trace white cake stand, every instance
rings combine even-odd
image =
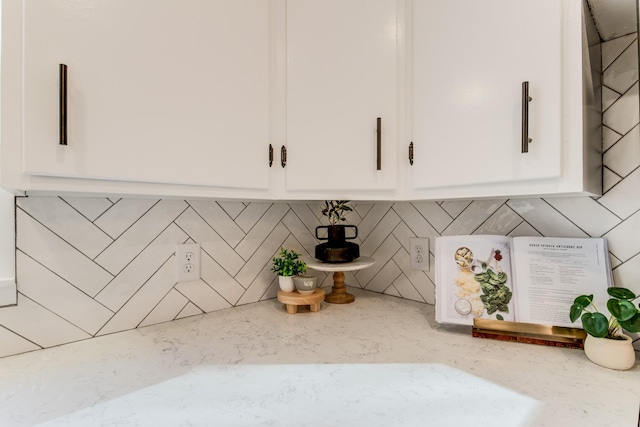
[[[332,292],[326,295],[325,302],[340,304],[351,303],[356,299],[354,295],[347,293],[344,281],[344,272],[349,271],[354,271],[364,269],[370,267],[375,263],[375,259],[370,257],[360,257],[353,261],[342,263],[328,263],[320,261],[316,259],[309,260],[305,260],[308,267],[318,271],[333,272],[333,280],[334,284],[332,288]]]

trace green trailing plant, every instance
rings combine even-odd
[[[272,259],[273,264],[271,270],[281,276],[294,276],[306,272],[307,266],[305,262],[300,258],[300,254],[292,250],[281,248],[278,256]]]
[[[615,287],[606,289],[610,297],[607,303],[607,308],[610,314],[609,319],[597,309],[593,302],[593,295],[581,295],[576,298],[570,309],[570,318],[573,323],[579,318],[581,318],[583,329],[589,334],[595,337],[615,339],[622,333],[621,328],[630,332],[640,332],[640,309],[634,305],[633,301],[640,297],[635,295],[633,292],[625,288]]]
[[[347,200],[343,201],[325,201],[323,211],[322,209],[322,214],[328,218],[330,225],[336,225],[337,223],[346,221],[346,215],[353,210],[348,204],[350,201]]]

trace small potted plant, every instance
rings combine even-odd
[[[607,289],[610,298],[607,302],[607,308],[610,314],[609,319],[598,310],[593,301],[593,295],[581,295],[576,298],[570,309],[570,318],[573,323],[580,317],[583,329],[588,334],[584,344],[585,353],[592,362],[608,368],[623,370],[633,367],[635,362],[635,354],[631,338],[623,333],[623,329],[630,332],[640,332],[640,309],[634,305],[633,301],[640,297],[626,288],[612,287]]]
[[[323,243],[316,246],[315,251],[315,257],[324,262],[349,262],[359,257],[359,245],[351,242],[346,242],[346,239],[355,239],[358,235],[358,226],[339,224],[346,221],[346,215],[353,210],[348,200],[339,200],[337,201],[325,201],[322,211],[322,215],[327,217],[330,225],[325,225],[316,227],[315,236],[317,240],[327,240],[327,243]],[[346,229],[349,228],[353,231],[354,235],[349,237],[346,236]],[[326,237],[319,236],[318,230],[326,229]]]
[[[296,289],[292,278],[299,274],[306,272],[307,266],[305,262],[300,257],[301,255],[293,250],[281,248],[278,256],[272,259],[273,264],[271,270],[277,274],[278,274],[280,289],[285,292],[292,292]]]

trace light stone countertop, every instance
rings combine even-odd
[[[433,306],[351,288],[356,300],[353,304],[337,305],[323,303],[320,312],[289,315],[276,299],[16,356],[0,359],[0,421],[1,427],[37,425],[92,426],[264,425],[463,426],[637,426],[640,403],[640,366],[623,372],[600,368],[587,360],[582,350],[549,347],[471,337],[470,328],[436,325]]]

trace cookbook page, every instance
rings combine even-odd
[[[491,319],[514,320],[512,293],[511,250],[511,238],[504,236],[468,235],[466,236],[449,236],[436,238],[436,318],[437,322],[469,325],[473,325],[473,319],[477,317]]]
[[[517,302],[518,320],[522,322],[569,327],[582,327],[579,318],[576,323],[571,323],[569,317],[570,307],[577,296],[593,294],[595,303],[599,310],[605,311],[608,297],[606,289],[613,284],[606,240],[602,238],[560,238],[538,237],[517,237],[513,239],[514,271],[517,280],[515,297]]]

